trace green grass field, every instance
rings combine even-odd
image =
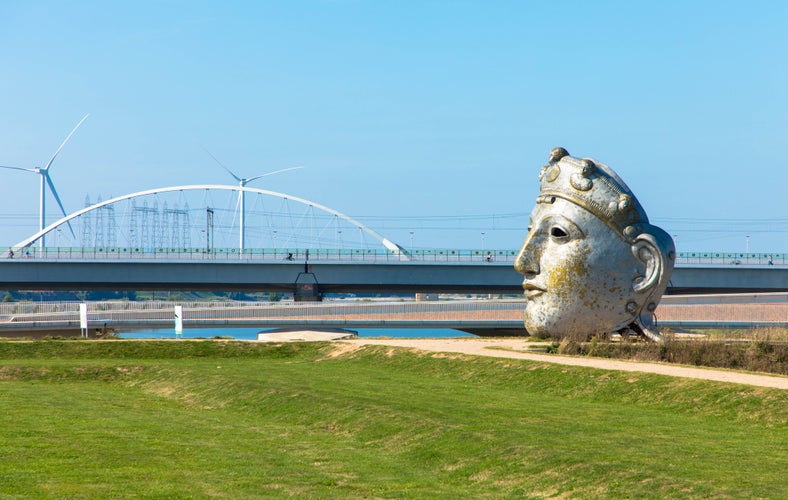
[[[0,498],[224,497],[229,498],[278,496],[376,498],[468,497],[771,498],[788,498],[788,391],[501,359],[415,353],[386,347],[368,347],[335,356],[334,345],[321,343],[271,345],[212,341],[42,341],[0,343]]]

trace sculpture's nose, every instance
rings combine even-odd
[[[540,270],[539,266],[544,238],[540,236],[538,232],[532,231],[526,237],[525,241],[516,258],[514,266],[519,273],[525,275],[532,275],[539,274]]]

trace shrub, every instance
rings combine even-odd
[[[680,340],[669,334],[662,343],[648,343],[627,338],[621,342],[604,342],[595,338],[588,342],[580,343],[565,338],[554,351],[563,354],[577,354],[598,357],[674,363],[688,365],[738,369],[752,371],[788,375],[788,345],[782,341],[770,341],[771,331],[750,331],[749,340],[712,340],[706,339]],[[778,338],[782,339],[785,334],[779,334]]]
[[[568,338],[564,338],[560,343],[557,348],[557,354],[573,355],[582,354],[581,344],[580,343]]]

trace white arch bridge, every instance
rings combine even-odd
[[[315,274],[321,292],[376,292],[521,293],[522,278],[512,266],[517,250],[478,250],[412,249],[408,250],[347,215],[309,200],[271,191],[247,187],[206,184],[168,187],[137,192],[92,204],[52,224],[11,248],[20,254],[15,258],[0,259],[0,290],[91,289],[138,290],[292,290],[302,274]],[[681,253],[668,293],[782,292],[788,290],[788,254]],[[35,249],[31,245],[47,236],[56,240],[56,248]],[[239,208],[247,204],[246,217]],[[61,231],[63,225],[75,230]],[[30,250],[32,259],[23,258]]]
[[[279,249],[286,254],[288,249],[319,248],[383,249],[396,255],[406,255],[403,248],[381,234],[349,216],[331,208],[309,200],[273,191],[242,186],[202,184],[165,187],[137,192],[90,204],[87,199],[86,207],[59,220],[15,245],[15,249],[25,249],[48,236],[55,236],[57,248],[120,248],[136,251],[171,251],[200,248],[209,253],[218,250],[245,253],[248,241],[258,248]],[[253,198],[250,204],[246,197],[247,193]],[[237,246],[231,241],[238,236]],[[69,227],[69,231],[62,231],[63,226]]]

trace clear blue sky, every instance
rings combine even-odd
[[[774,1],[404,1],[322,0],[300,1],[0,1],[0,165],[42,166],[83,114],[92,114],[55,161],[51,174],[68,212],[82,208],[86,195],[110,197],[156,187],[198,183],[233,183],[201,148],[201,144],[245,177],[300,164],[306,168],[267,178],[257,186],[310,199],[356,217],[381,216],[380,224],[414,225],[416,246],[479,248],[476,236],[460,242],[419,223],[419,217],[467,217],[530,212],[537,192],[537,174],[552,147],[562,145],[575,155],[593,157],[613,167],[638,195],[652,221],[678,237],[679,250],[744,251],[746,234],[752,252],[788,252],[788,2]],[[38,178],[25,173],[0,169],[0,246],[17,242],[37,229]],[[489,231],[487,247],[518,248],[525,234],[521,231]],[[49,220],[54,221],[55,205],[50,201]]]

